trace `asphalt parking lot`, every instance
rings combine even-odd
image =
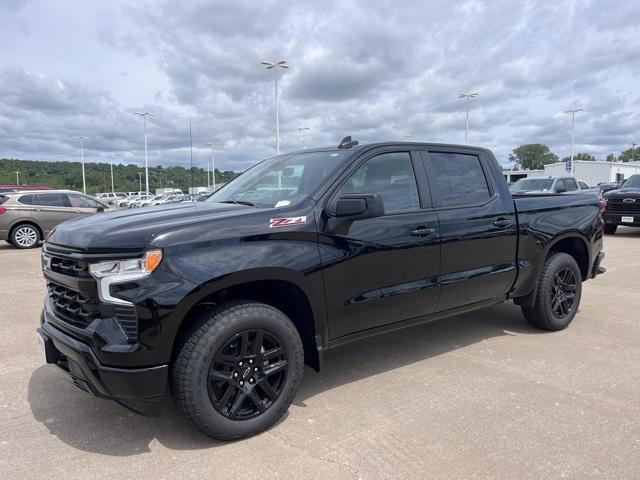
[[[208,439],[185,422],[167,402],[163,418],[146,418],[131,413],[112,402],[96,399],[73,386],[58,368],[43,365],[34,337],[45,289],[40,270],[39,250],[21,251],[0,244],[0,470],[2,478],[155,478],[293,478],[297,479],[404,478],[638,478],[640,471],[640,229],[619,228],[617,235],[605,238],[607,274],[585,284],[580,312],[566,331],[544,334],[527,326],[517,307],[506,304],[351,344],[328,353],[322,374],[306,369],[304,384],[285,419],[267,432],[251,439],[225,444]]]

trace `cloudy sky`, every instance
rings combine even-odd
[[[292,67],[280,76],[281,149],[285,151],[302,146],[297,127],[309,126],[307,145],[335,144],[348,133],[363,142],[412,137],[417,140],[464,143],[465,108],[457,93],[470,90],[481,94],[472,101],[470,143],[492,148],[502,163],[513,148],[523,143],[546,143],[560,156],[569,155],[570,117],[562,112],[575,104],[585,108],[576,117],[576,149],[599,156],[619,152],[640,139],[640,4],[637,0],[473,1],[429,0],[413,1],[235,1],[175,2],[0,0],[0,157],[46,160],[76,159],[80,153],[74,136],[87,135],[87,157],[96,161],[143,162],[142,121],[131,113],[143,109],[157,114],[149,123],[150,164],[189,164],[188,122],[193,122],[194,164],[206,165],[209,141],[218,143],[217,168],[241,170],[274,152],[273,74],[259,65],[262,60],[287,60]]]

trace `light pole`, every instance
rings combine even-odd
[[[275,99],[275,107],[276,129],[276,153],[278,156],[280,152],[279,147],[280,143],[279,132],[279,117],[278,94],[278,76],[277,71],[279,68],[283,68],[287,69],[291,67],[283,60],[277,62],[273,62],[265,61],[261,62],[267,70],[273,69],[274,73],[274,77],[275,85],[274,83]]]
[[[302,144],[304,150],[306,148],[305,141],[306,132],[310,130],[310,128],[308,127],[298,127],[297,130],[301,133],[302,137]]]
[[[215,170],[215,145],[217,145],[213,142],[209,142],[207,145],[211,147],[211,169],[212,181],[212,185],[208,185],[213,187],[213,191],[215,191],[216,187]]]
[[[479,96],[479,93],[463,92],[459,94],[458,98],[465,98],[466,100],[466,119],[465,140],[465,144],[468,144],[469,122],[469,102],[470,98]]]
[[[632,145],[632,161],[635,162],[635,148],[637,144],[635,143],[630,144]]]
[[[145,158],[145,176],[146,194],[149,195],[149,187],[148,164],[148,159],[147,136],[147,116],[155,116],[154,114],[147,112],[134,112],[135,115],[139,115],[143,118],[144,128],[144,136]]]
[[[111,179],[111,183],[112,193],[116,192],[115,191],[114,186],[113,165],[113,160],[111,157],[110,162],[110,167]]]
[[[575,174],[575,170],[573,158],[574,158],[574,131],[575,117],[575,113],[583,110],[583,107],[578,107],[566,110],[565,113],[571,113],[572,117],[571,136],[571,152],[570,157],[571,171],[571,175],[574,176]]]
[[[79,140],[80,141],[81,157],[82,175],[83,189],[83,193],[86,194],[86,185],[85,172],[83,144],[84,140],[88,139],[91,137],[83,136],[76,136],[75,138]]]
[[[19,186],[19,176],[20,172],[19,171],[15,171],[16,177],[16,186]]]
[[[138,173],[139,179],[139,194],[142,194],[142,173],[140,172]]]

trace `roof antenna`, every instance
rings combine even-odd
[[[338,146],[339,149],[348,149],[359,144],[360,143],[356,140],[352,140],[352,136],[347,136],[343,138]]]

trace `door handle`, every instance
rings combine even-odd
[[[508,227],[512,225],[512,220],[504,218],[499,218],[493,222],[493,225],[500,228],[504,228]]]
[[[416,229],[411,231],[411,235],[414,236],[427,236],[431,235],[436,232],[434,228],[420,227]]]

